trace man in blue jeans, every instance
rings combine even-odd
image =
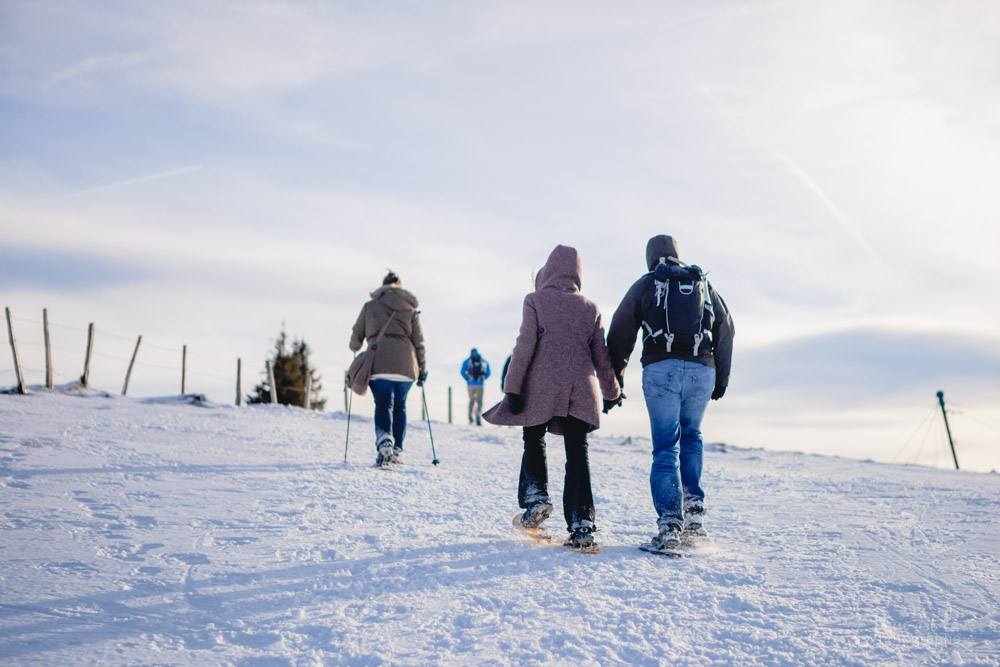
[[[624,371],[635,346],[637,331],[643,334],[641,363],[643,367],[642,387],[650,419],[653,450],[650,484],[654,507],[658,515],[658,535],[651,541],[655,550],[670,550],[680,546],[683,533],[704,535],[705,494],[701,486],[702,450],[701,422],[709,401],[721,399],[728,386],[734,331],[732,319],[724,302],[712,287],[699,267],[687,265],[680,261],[676,240],[669,236],[659,234],[648,241],[646,251],[648,272],[632,285],[614,314],[608,335],[608,343],[612,364],[623,387]]]

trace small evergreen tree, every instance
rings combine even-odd
[[[277,390],[277,402],[286,405],[303,405],[307,377],[312,377],[310,405],[312,409],[321,410],[325,407],[326,400],[317,398],[321,387],[319,374],[309,364],[310,349],[304,341],[297,339],[293,341],[289,351],[287,335],[283,328],[276,341],[271,359]],[[264,380],[254,387],[254,393],[247,398],[247,403],[271,403],[271,393],[265,364]]]

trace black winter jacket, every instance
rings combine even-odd
[[[643,303],[650,300],[642,298],[655,290],[653,272],[661,256],[676,264],[678,255],[676,242],[669,236],[662,235],[651,238],[647,246],[647,266],[651,272],[642,276],[631,286],[614,314],[608,333],[607,342],[613,368],[620,379],[634,349],[637,333],[642,327],[642,322],[649,318],[649,314],[643,312]],[[699,363],[716,368],[716,385],[728,387],[732,356],[733,341],[735,329],[731,316],[723,300],[709,283],[708,288],[715,316],[711,331],[711,346],[697,355],[678,351],[666,352],[664,347],[647,338],[643,345],[641,363],[643,367],[668,358],[675,358]]]

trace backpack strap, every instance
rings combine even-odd
[[[387,321],[380,331],[373,343],[369,347],[374,350],[385,334],[389,325],[398,312],[396,311],[391,311],[391,314]]]

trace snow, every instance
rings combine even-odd
[[[439,467],[432,466],[427,430],[414,401],[403,467],[390,471],[375,470],[370,419],[352,417],[348,463],[343,463],[346,417],[272,406],[231,407],[180,400],[140,401],[93,393],[36,391],[28,396],[0,395],[0,657],[6,665],[105,664],[355,665],[403,664],[801,665],[1000,664],[1000,476],[709,446],[704,467],[712,545],[683,560],[660,558],[635,548],[655,531],[648,487],[649,441],[594,434],[591,460],[602,554],[588,556],[541,544],[512,529],[520,451],[520,430],[433,424]],[[549,467],[555,499],[561,497],[562,438],[550,437]],[[563,527],[558,511],[546,523],[559,536]]]

